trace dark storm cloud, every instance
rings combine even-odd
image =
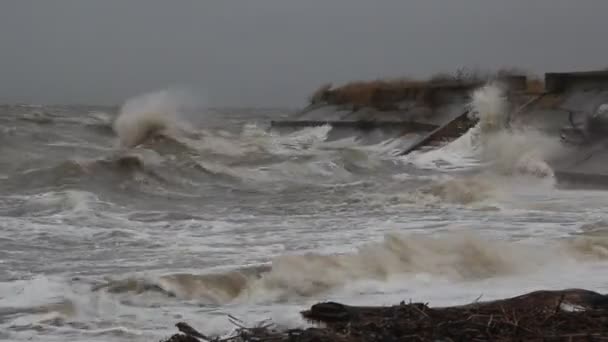
[[[504,66],[519,66],[535,72],[588,69],[608,66],[608,46],[606,42],[608,2],[600,0],[515,0],[503,1],[481,0],[454,1],[436,0],[241,0],[192,1],[130,0],[5,0],[0,3],[0,100],[5,102],[116,103],[137,94],[174,85],[192,86],[213,105],[299,105],[319,83],[404,75],[423,76],[439,71],[449,71],[461,66],[488,68]]]

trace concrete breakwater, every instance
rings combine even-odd
[[[476,120],[471,118],[469,106],[472,92],[490,82],[500,84],[505,91],[509,108],[508,126],[526,126],[536,128],[562,144],[565,152],[558,158],[549,162],[559,183],[564,186],[589,187],[608,187],[608,71],[545,73],[543,81],[518,74],[497,74],[490,77],[443,77],[422,81],[403,80],[360,82],[355,82],[336,88],[326,85],[320,88],[311,96],[309,105],[288,120],[271,122],[272,129],[294,130],[306,127],[325,125],[332,126],[327,139],[338,139],[354,135],[363,143],[373,144],[388,138],[398,138],[404,141],[399,153],[404,155],[423,147],[433,146],[438,141],[452,140],[459,137],[476,124]]]

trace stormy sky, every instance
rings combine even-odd
[[[608,67],[608,0],[261,0],[0,0],[0,102],[117,104],[135,95],[172,86],[185,86],[195,90],[211,106],[299,106],[320,83],[410,75],[422,77],[440,71],[450,71],[463,66],[488,69],[505,66],[518,66],[533,72],[581,70]]]

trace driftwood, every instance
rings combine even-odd
[[[577,289],[558,291],[538,291],[507,299],[485,302],[477,302],[460,306],[432,308],[422,303],[404,303],[388,307],[359,307],[330,302],[313,305],[310,309],[302,312],[302,317],[320,326],[301,330],[278,331],[269,324],[248,328],[238,321],[232,321],[238,328],[233,336],[222,339],[207,337],[181,322],[177,325],[182,334],[175,335],[166,341],[173,342],[227,341],[235,342],[256,341],[324,342],[335,341],[351,342],[358,341],[520,341],[608,341],[608,297],[595,292]]]

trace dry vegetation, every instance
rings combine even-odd
[[[427,87],[428,82],[421,81],[405,78],[398,79],[390,79],[367,81],[359,81],[351,82],[334,89],[327,89],[323,92],[317,92],[317,99],[325,99],[327,102],[335,104],[351,104],[355,106],[369,106],[376,107],[381,105],[382,95],[391,94],[394,98],[401,97],[415,96],[419,91]]]
[[[333,88],[331,83],[324,84],[315,91],[309,98],[311,104],[351,105],[356,108],[365,107],[370,107],[378,109],[394,109],[396,103],[407,99],[424,102],[427,106],[432,104],[431,94],[433,89],[444,87],[453,87],[470,88],[478,86],[491,80],[503,80],[513,76],[527,76],[526,72],[516,69],[502,69],[495,72],[485,72],[474,69],[462,68],[453,73],[438,73],[426,80],[421,80],[408,77],[389,79],[380,79],[368,81],[355,81]],[[537,93],[544,91],[543,81],[537,78],[528,78],[526,87],[528,92]]]
[[[528,93],[535,94],[539,94],[544,92],[545,90],[545,85],[543,80],[538,78],[528,78],[527,81],[527,85],[526,90]]]

